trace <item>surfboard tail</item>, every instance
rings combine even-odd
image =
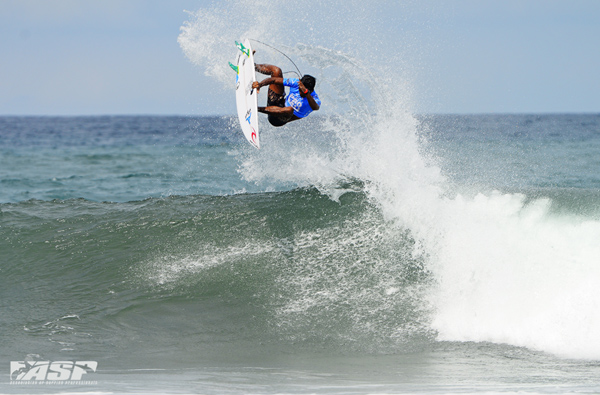
[[[240,51],[246,55],[248,57],[250,56],[250,52],[248,48],[246,48],[243,44],[236,41],[236,45]]]

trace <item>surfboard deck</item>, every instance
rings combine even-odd
[[[239,52],[236,65],[230,63],[230,67],[236,72],[236,102],[238,118],[244,135],[249,142],[258,149],[260,147],[258,120],[257,99],[258,93],[256,89],[252,89],[252,83],[256,80],[255,71],[255,67],[252,50],[249,40],[247,39],[242,43],[235,42]]]

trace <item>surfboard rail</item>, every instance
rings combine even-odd
[[[252,48],[247,38],[242,44],[236,41],[236,45],[240,52],[237,59],[236,65],[229,63],[230,67],[236,72],[236,104],[239,121],[244,135],[249,142],[258,149],[260,148],[259,130],[258,123],[258,91],[252,88],[252,84],[256,81]]]

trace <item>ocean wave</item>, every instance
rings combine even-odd
[[[103,339],[107,334],[101,328],[135,328],[139,310],[168,309],[171,304],[180,305],[182,298],[190,303],[224,303],[234,309],[247,310],[252,318],[243,314],[255,327],[255,334],[267,342],[291,341],[338,348],[350,342],[355,349],[383,350],[392,346],[403,347],[415,336],[427,336],[427,307],[422,304],[422,295],[428,285],[429,277],[421,259],[412,256],[414,243],[407,232],[398,232],[387,224],[361,192],[345,193],[335,201],[311,187],[286,192],[213,196],[183,196],[124,203],[98,203],[80,199],[61,201],[32,201],[2,205],[0,236],[7,259],[2,267],[4,288],[27,287],[26,294],[9,292],[7,302],[25,305],[34,300],[43,300],[43,295],[62,295],[59,299],[39,305],[27,313],[26,327],[37,328],[38,335],[49,327],[36,322],[53,322],[59,317],[76,314],[79,331],[92,334],[91,339]],[[61,340],[76,348],[80,340],[74,332],[68,341],[69,333],[60,333]],[[155,331],[168,331],[169,321],[156,323]],[[22,325],[20,313],[10,317],[13,325]],[[60,335],[48,329],[47,335],[55,338]],[[208,307],[207,315],[217,314]]]

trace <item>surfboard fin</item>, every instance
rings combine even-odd
[[[240,51],[246,55],[248,58],[250,55],[249,49],[244,46],[243,44],[236,41],[236,45]]]
[[[234,65],[230,62],[229,61],[229,66],[238,74],[239,74],[239,70],[238,66]]]

